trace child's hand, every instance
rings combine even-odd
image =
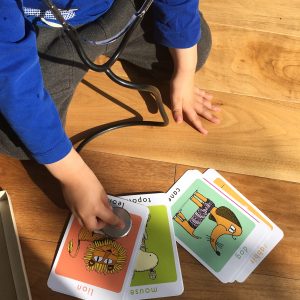
[[[123,227],[123,222],[113,212],[108,200],[105,190],[95,175],[73,148],[70,153],[63,159],[55,163],[46,165],[48,169],[61,183],[65,200],[73,214],[77,217],[78,221],[90,231],[103,228],[107,224]]]
[[[197,61],[197,44],[190,48],[179,49],[171,48],[169,49],[174,63],[174,73],[170,85],[170,93],[172,105],[172,109],[174,120],[179,123],[182,122],[184,116],[190,124],[203,134],[207,134],[207,130],[203,126],[201,120],[202,117],[214,123],[218,123],[221,121],[213,114],[220,110],[219,106],[213,105],[212,102],[212,95],[205,92],[194,86],[194,79]]]
[[[172,111],[174,120],[178,123],[181,123],[183,120],[183,116],[185,116],[186,120],[200,132],[205,135],[209,132],[203,127],[201,120],[202,117],[212,122],[217,124],[220,122],[219,118],[214,115],[214,112],[220,111],[220,107],[211,103],[213,96],[198,88],[194,86],[194,72],[179,72],[174,75],[171,81],[170,86],[170,93],[172,105]]]
[[[76,216],[79,222],[91,231],[98,229],[102,229],[106,224],[116,225],[121,225],[120,219],[114,214],[110,205],[105,191],[103,187],[92,171],[88,167],[81,169],[79,176],[74,176],[74,178],[66,183],[62,183],[62,189],[65,200],[73,214]]]

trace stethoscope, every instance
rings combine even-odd
[[[93,41],[85,40],[85,42],[94,44],[95,45],[106,45],[114,42],[123,36],[122,41],[113,55],[103,64],[99,65],[90,60],[85,51],[75,28],[68,24],[62,15],[59,9],[55,6],[51,0],[43,0],[47,5],[61,25],[64,31],[72,42],[79,56],[84,64],[90,69],[97,72],[103,72],[114,82],[124,87],[150,93],[153,95],[159,110],[161,116],[163,120],[161,121],[146,121],[142,120],[132,121],[122,121],[118,122],[113,125],[103,126],[98,131],[94,132],[87,137],[77,146],[76,150],[80,152],[87,143],[99,136],[107,132],[124,127],[135,126],[158,126],[162,127],[168,125],[169,120],[164,108],[160,91],[154,86],[147,84],[139,84],[130,82],[123,79],[116,75],[111,69],[112,66],[116,61],[125,47],[132,33],[142,20],[145,14],[153,2],[153,0],[145,0],[142,6],[131,18],[125,27],[119,32],[112,37],[101,41]]]
[[[164,108],[160,91],[154,86],[147,84],[139,84],[130,82],[123,79],[116,75],[111,69],[112,66],[116,61],[124,49],[134,29],[139,25],[147,11],[153,2],[153,0],[146,0],[141,7],[130,19],[124,28],[119,32],[110,38],[100,41],[95,41],[85,40],[83,41],[95,45],[108,45],[123,37],[121,42],[116,51],[104,64],[99,65],[90,60],[85,51],[75,28],[68,24],[62,15],[59,9],[55,6],[51,0],[44,0],[44,1],[51,11],[71,41],[83,63],[90,69],[97,72],[103,72],[114,82],[124,87],[150,93],[153,95],[163,120],[161,121],[146,121],[142,120],[132,121],[120,121],[112,125],[103,126],[98,131],[94,132],[82,140],[76,149],[78,153],[83,149],[86,144],[97,137],[107,132],[117,129],[132,126],[158,126],[162,127],[168,125],[169,120]],[[119,207],[114,207],[113,210],[123,221],[126,227],[119,229],[113,226],[106,226],[101,231],[111,238],[118,238],[126,236],[129,232],[132,226],[132,221],[130,215],[127,210]]]

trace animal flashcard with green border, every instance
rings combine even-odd
[[[175,233],[177,241],[216,276],[221,282],[230,282],[235,276],[254,249],[260,239],[267,235],[268,229],[266,225],[259,222],[252,214],[235,203],[202,178],[202,174],[199,171],[193,170],[185,173],[166,194],[171,207],[171,211]],[[237,254],[242,250],[246,254],[241,257]]]
[[[220,174],[216,170],[212,169],[207,169],[203,174],[203,178],[208,181],[212,184],[218,189],[227,194],[237,203],[249,211],[261,222],[266,224],[269,230],[267,236],[263,238],[256,248],[254,252],[249,256],[248,260],[236,276],[235,280],[239,282],[244,282],[247,278],[262,261],[271,251],[279,242],[283,237],[283,233],[281,229],[271,220],[252,203],[232,185]]]

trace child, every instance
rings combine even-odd
[[[91,230],[100,229],[107,224],[122,226],[121,220],[113,213],[107,200],[107,196],[103,187],[94,174],[73,148],[63,129],[67,110],[75,88],[87,71],[67,37],[63,34],[62,29],[57,27],[57,22],[43,1],[33,0],[4,0],[0,4],[0,152],[21,159],[33,158],[48,169],[61,183],[66,202],[81,224]],[[194,74],[204,63],[208,55],[211,44],[210,31],[198,8],[198,0],[154,0],[141,25],[134,32],[120,59],[150,71],[157,68],[172,76],[170,83],[170,92],[173,116],[177,123],[182,122],[183,116],[198,130],[203,134],[208,134],[201,122],[201,116],[216,124],[220,120],[213,114],[220,109],[211,103],[212,96],[194,86]],[[58,0],[54,2],[71,25],[75,26],[80,36],[92,40],[102,40],[120,31],[144,1],[138,0],[96,0],[92,1],[78,0]],[[106,46],[84,45],[91,60],[102,54],[109,56],[115,51],[119,42]]]

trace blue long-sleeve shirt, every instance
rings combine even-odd
[[[0,5],[0,112],[4,117],[37,161],[44,164],[55,162],[67,155],[72,146],[70,141],[67,137],[60,121],[59,116],[51,97],[44,87],[36,43],[36,37],[31,22],[40,16],[51,22],[57,22],[42,0],[23,0],[22,4],[20,0],[1,0]],[[154,36],[157,42],[167,47],[174,48],[187,48],[196,44],[200,37],[200,18],[198,10],[198,0],[154,0]],[[92,1],[80,0],[58,0],[54,3],[61,9],[64,16],[71,25],[80,25],[88,23],[103,15],[111,6],[114,0],[96,0]]]

